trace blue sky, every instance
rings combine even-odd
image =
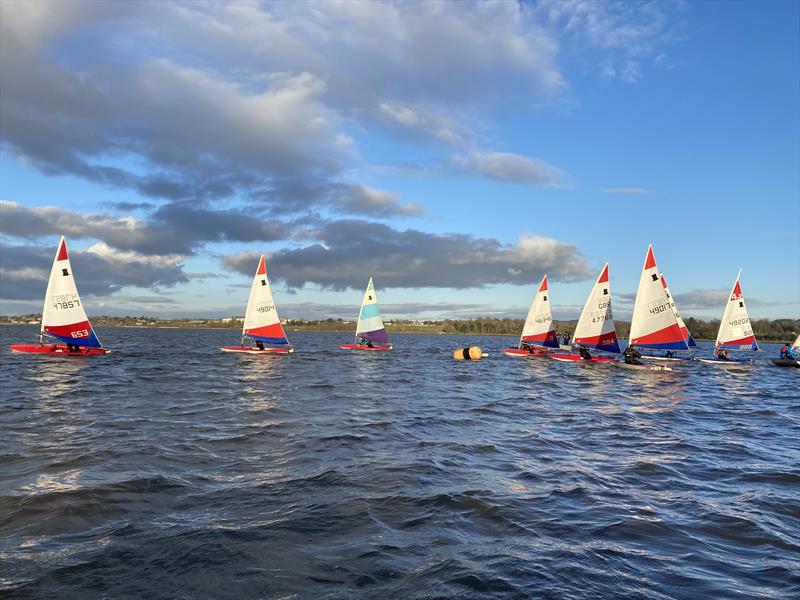
[[[800,318],[800,4],[793,2],[255,3],[3,2],[0,81],[0,232],[0,314],[38,312],[58,234],[67,235],[79,286],[90,314],[241,315],[258,254],[265,252],[280,314],[291,317],[351,316],[370,275],[374,277],[385,315],[399,317],[523,316],[543,273],[547,271],[556,318],[576,318],[601,265],[609,261],[617,316],[627,318],[648,242],[654,244],[655,255],[684,314],[717,319],[738,268],[752,317]]]

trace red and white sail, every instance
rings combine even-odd
[[[682,332],[675,312],[672,308],[663,283],[654,257],[652,245],[649,245],[637,292],[632,319],[630,333],[630,344],[639,347],[645,348],[675,350],[689,350],[688,343]]]
[[[680,328],[685,340],[686,340],[689,347],[696,347],[697,345],[678,310],[676,302],[670,292],[664,275],[661,272],[661,278],[665,293],[675,314]]]
[[[520,339],[520,348],[523,342],[548,347],[558,348],[559,344],[556,338],[555,327],[553,322],[549,298],[547,275],[544,274],[537,292],[531,304],[525,321]]]
[[[42,315],[41,333],[73,345],[97,348],[102,347],[89,322],[78,293],[70,262],[65,238],[62,235],[52,267],[47,288]]]
[[[758,350],[758,346],[753,332],[739,280],[741,273],[740,269],[728,299],[718,333],[715,345],[717,349],[721,347],[744,350]]]
[[[267,275],[264,255],[261,255],[258,266],[252,285],[245,315],[243,330],[243,336],[259,341],[271,344],[288,345],[288,340],[279,319],[272,295]]]
[[[609,352],[620,353],[613,316],[608,262],[602,269],[588,297],[581,314],[573,338],[573,344]]]

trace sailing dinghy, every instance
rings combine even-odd
[[[751,359],[720,358],[720,350],[724,349],[747,350],[757,351],[759,348],[752,329],[740,283],[741,268],[728,298],[715,343],[715,356],[710,358],[696,357],[700,362],[722,366],[733,366],[751,363]]]
[[[692,349],[697,347],[696,343],[678,310],[675,300],[671,294],[663,273],[660,275],[665,294],[675,315],[682,334],[689,348]],[[668,361],[675,362],[684,362],[691,359],[684,357],[674,356],[672,350],[666,350],[663,355],[646,354],[646,358],[649,360]]]
[[[370,277],[362,302],[359,314],[354,344],[341,344],[342,349],[373,351],[384,351],[393,350],[381,317],[372,277]]]
[[[574,333],[572,343],[576,346],[611,353],[620,353],[613,317],[608,262],[602,269],[586,301]],[[592,356],[587,359],[576,353],[565,354],[549,354],[555,361],[571,362],[614,363],[617,359],[607,356]]]
[[[54,356],[80,356],[105,354],[111,352],[102,346],[89,322],[78,293],[69,259],[65,238],[62,235],[52,266],[44,302],[39,340],[39,344],[14,344],[9,347],[14,352],[42,354]],[[56,343],[44,343],[44,337],[53,339]]]
[[[790,358],[781,358],[777,359],[771,359],[771,362],[777,366],[784,367],[800,367],[800,359]],[[800,356],[800,335],[798,335],[791,347],[791,351],[794,356]]]
[[[245,315],[240,346],[231,346],[219,348],[224,352],[252,354],[288,354],[293,352],[279,319],[272,295],[266,271],[265,256],[261,255],[251,289]],[[251,343],[245,346],[245,340]]]
[[[681,329],[676,312],[671,305],[671,299],[668,294],[655,260],[652,245],[649,245],[639,283],[631,323],[629,346],[651,350],[677,351],[690,349]],[[672,370],[662,365],[653,365],[642,361],[643,364],[619,363],[627,368],[653,370]]]
[[[546,356],[549,352],[548,348],[560,348],[556,335],[550,306],[547,277],[546,273],[543,277],[537,292],[530,306],[523,328],[517,348],[509,348],[502,351],[505,355],[514,357],[539,356]]]

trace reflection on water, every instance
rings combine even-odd
[[[92,368],[93,357],[80,357],[58,358],[33,356],[35,357],[24,357],[29,361],[25,366],[22,379],[32,383],[32,387],[25,387],[28,392],[32,392],[43,400],[48,401],[74,392],[82,382],[82,375]]]

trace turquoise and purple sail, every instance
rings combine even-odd
[[[364,295],[359,315],[356,333],[356,343],[360,343],[360,340],[368,341],[382,346],[391,344],[383,323],[372,278],[370,278]]]

